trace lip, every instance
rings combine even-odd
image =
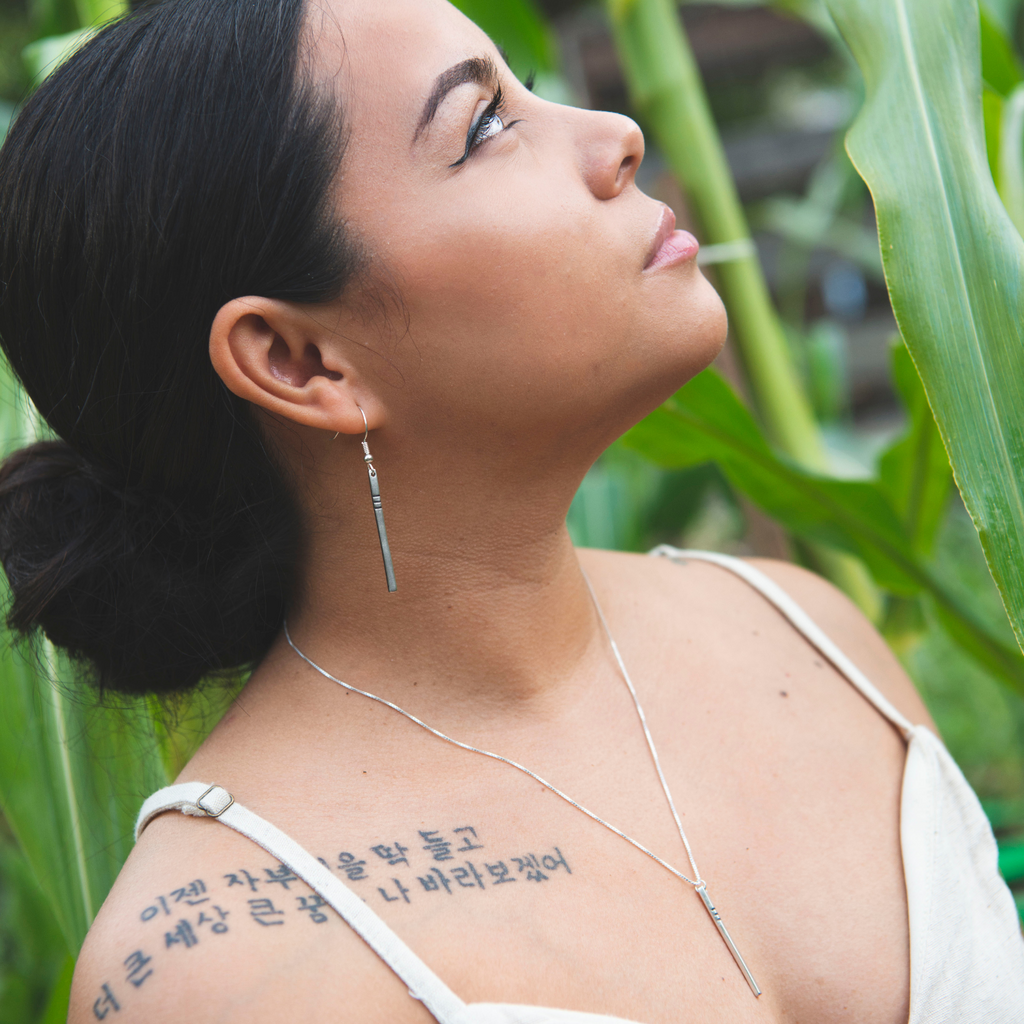
[[[694,259],[699,251],[699,244],[696,238],[688,232],[676,229],[676,220],[674,212],[668,206],[663,206],[662,215],[643,270],[647,271],[674,265]]]

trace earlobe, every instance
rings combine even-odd
[[[238,396],[277,415],[320,429],[349,432],[349,420],[360,416],[349,394],[349,383],[341,367],[325,366],[317,338],[309,330],[309,317],[289,303],[252,297],[231,300],[219,310],[211,328],[209,350],[213,367],[229,389]]]

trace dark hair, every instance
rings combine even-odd
[[[292,585],[300,535],[296,507],[247,403],[227,391],[211,366],[207,348],[212,320],[223,303],[246,293],[306,304],[338,297],[361,265],[334,211],[332,189],[344,146],[339,105],[331,90],[318,85],[303,61],[303,0],[162,0],[104,29],[47,79],[16,119],[0,152],[0,344],[36,407],[60,440],[41,442],[12,454],[0,468],[0,557],[13,593],[7,622],[23,635],[38,628],[77,659],[99,686],[129,693],[180,691],[215,673],[250,664],[264,655],[279,627]]]

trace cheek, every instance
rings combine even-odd
[[[568,189],[554,190],[548,178],[519,173],[505,186],[461,190],[456,202],[403,198],[363,208],[377,211],[366,241],[382,255],[400,294],[407,331],[391,351],[410,394],[430,395],[431,411],[441,402],[454,414],[509,425],[528,421],[545,430],[600,414],[622,421],[621,429],[664,399],[714,358],[725,339],[725,319],[720,299],[695,266],[678,267],[650,278],[640,272],[647,221],[627,206],[616,212]]]
[[[583,362],[604,360],[607,350],[623,343],[629,335],[636,287],[635,270],[631,280],[612,240],[596,246],[586,217],[570,217],[534,206],[525,212],[489,209],[444,225],[443,233],[426,225],[418,229],[395,263],[409,319],[411,337],[419,347],[437,347],[459,377],[505,373],[509,377],[542,377],[555,386],[566,374],[579,373]]]

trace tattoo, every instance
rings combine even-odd
[[[250,916],[262,926],[284,925],[284,921],[278,918],[284,914],[284,910],[276,909],[269,897],[259,899],[251,899],[247,901],[250,907]]]
[[[160,957],[182,955],[174,950],[189,950],[229,931],[228,917],[237,908],[236,922],[247,918],[262,929],[280,927],[292,921],[294,927],[320,926],[332,920],[342,924],[325,899],[316,893],[302,894],[291,892],[292,884],[304,885],[288,866],[278,863],[249,870],[241,867],[215,877],[213,881],[197,878],[150,899],[138,916],[150,928],[148,944],[129,953],[123,961],[124,987],[117,993],[107,982],[92,1006],[97,1021],[121,1010],[124,998],[143,986],[160,968]],[[463,825],[449,829],[412,829],[404,836],[361,848],[350,844],[330,861],[318,858],[325,868],[348,884],[369,882],[363,897],[376,890],[373,900],[388,904],[451,897],[468,890],[486,892],[499,886],[526,881],[540,883],[573,873],[565,854],[555,845],[547,852],[521,852],[500,857],[490,853],[476,826]]]
[[[145,956],[141,950],[136,950],[127,957],[123,963],[128,970],[125,980],[131,983],[135,988],[139,988],[153,973],[152,968],[142,973],[143,969],[150,963],[152,958]]]
[[[386,902],[394,902],[402,898],[406,903],[410,903],[409,895],[409,890],[401,885],[401,882],[396,878],[391,879],[400,895],[398,896],[389,896],[384,888],[378,888],[378,891]]]
[[[224,910],[218,906],[212,906],[209,910],[212,916],[208,916],[205,910],[201,912],[195,926],[199,927],[205,924],[210,924],[210,932],[217,934],[224,934],[229,930],[225,921],[230,912]]]
[[[556,846],[555,851],[556,856],[550,855],[543,855],[539,863],[534,854],[527,854],[524,858],[515,857],[511,858],[517,865],[520,873],[525,871],[527,879],[538,882],[548,880],[549,876],[544,874],[540,867],[552,872],[563,866],[565,871],[571,875],[571,870],[560,850]]]
[[[425,892],[439,891],[443,888],[450,896],[453,892],[451,881],[455,882],[457,887],[487,889],[484,878],[473,862],[467,860],[464,867],[448,868],[451,879],[440,868],[432,867],[426,876],[416,877]],[[548,881],[551,876],[544,871],[553,872],[562,867],[568,875],[572,873],[567,861],[559,848],[555,847],[554,854],[544,855],[539,859],[532,853],[510,859],[517,867],[517,874],[524,875],[526,880],[537,882]],[[484,863],[483,867],[491,878],[491,886],[518,881],[504,861],[493,863]]]
[[[328,921],[328,916],[319,909],[322,907],[327,906],[326,901],[316,893],[311,896],[300,896],[296,897],[299,906],[299,910],[309,912],[311,921],[318,924]]]
[[[444,840],[437,831],[420,831],[419,834],[426,844],[422,848],[430,852],[435,861],[445,861],[454,859],[453,855],[450,853],[451,841]]]
[[[96,1019],[100,1020],[104,1020],[111,1011],[119,1012],[121,1008],[109,985],[105,983],[101,986],[102,992],[100,997],[96,999],[93,1005],[93,1012]]]
[[[196,879],[186,885],[172,891],[169,896],[159,896],[154,898],[154,903],[143,910],[140,916],[142,921],[146,922],[159,915],[172,916],[171,904],[179,904],[183,903],[189,906],[195,906],[208,901],[209,897],[205,895],[207,891],[205,883],[201,879]]]
[[[408,858],[404,855],[408,852],[408,848],[403,846],[396,841],[393,847],[385,845],[378,845],[371,848],[372,852],[382,859],[386,860],[390,866],[394,867],[402,863],[408,865]]]
[[[178,922],[177,927],[171,932],[164,932],[165,946],[167,948],[182,942],[187,949],[198,944],[198,940],[190,923],[187,920],[183,919]]]
[[[483,844],[474,843],[473,840],[477,840],[477,834],[475,828],[468,826],[453,829],[455,834],[466,833],[471,833],[472,840],[467,836],[463,836],[464,844],[457,848],[457,852],[468,852],[477,849],[484,849]]]
[[[483,890],[485,887],[483,879],[479,872],[471,862],[467,861],[465,867],[458,867],[450,869],[452,875],[460,887],[472,888],[477,886]]]
[[[368,877],[365,872],[366,860],[356,860],[356,855],[348,852],[342,852],[338,854],[339,867],[346,875],[349,881],[357,881],[364,880]]]
[[[276,869],[263,869],[268,877],[264,880],[269,884],[281,884],[284,890],[288,890],[290,882],[298,882],[297,877],[292,873],[291,869],[282,864]]]
[[[227,881],[229,888],[236,885],[243,885],[248,884],[251,891],[256,892],[260,880],[250,875],[248,871],[240,870],[237,875],[233,873],[223,876]],[[238,875],[245,875],[245,881],[240,880]]]

